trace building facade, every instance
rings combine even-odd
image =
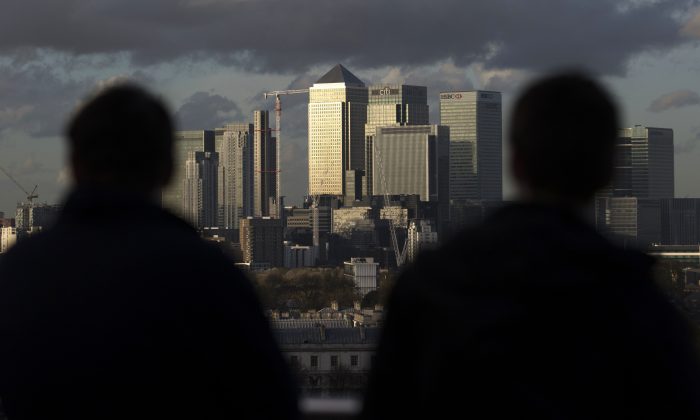
[[[419,195],[422,201],[436,201],[443,198],[448,205],[449,195],[449,182],[450,136],[448,127],[435,125],[423,125],[419,126],[387,127],[377,127],[373,146],[372,161],[373,183],[372,187],[374,195]]]
[[[217,186],[218,182],[218,152],[191,152],[185,164],[185,177],[182,190],[183,198],[182,208],[184,218],[197,228],[212,227],[218,226]]]
[[[239,219],[253,215],[253,184],[254,170],[253,166],[254,158],[253,150],[254,132],[254,124],[238,123],[236,124],[228,124],[215,130],[215,149],[219,156],[217,202],[218,208],[217,212],[218,226],[224,229],[239,229]]]
[[[433,223],[429,220],[412,220],[409,225],[408,231],[407,248],[407,258],[409,262],[413,262],[420,253],[421,251],[433,248],[438,245],[438,233]]]
[[[344,262],[344,272],[345,277],[350,279],[355,283],[355,288],[359,294],[363,296],[372,291],[377,290],[377,276],[379,268],[379,264],[374,262],[374,258],[351,258],[350,262]]]
[[[257,265],[269,265],[269,267],[280,267],[284,266],[284,230],[281,219],[267,217],[261,218],[249,217],[240,221],[240,242],[243,261],[246,264]]]
[[[500,92],[480,91],[456,91],[440,93],[440,124],[450,127],[450,199],[455,200],[502,200],[502,109]]]
[[[173,157],[173,172],[170,183],[162,190],[161,197],[162,206],[180,217],[184,217],[185,209],[183,208],[184,198],[184,190],[186,175],[186,163],[192,152],[215,152],[215,133],[211,130],[198,130],[194,131],[179,131],[174,134]]]
[[[309,91],[308,125],[309,147],[309,194],[314,195],[325,194],[344,197],[346,184],[345,179],[346,171],[363,171],[365,166],[364,132],[367,115],[368,91],[363,82],[341,65],[337,65],[314,84]]]
[[[673,198],[675,193],[674,182],[674,142],[672,129],[637,126],[621,129],[616,142],[616,157],[615,174],[611,187],[602,193],[610,196],[617,197],[662,198]]]
[[[14,227],[0,227],[0,254],[8,251],[10,247],[12,247],[17,241],[17,229]]]

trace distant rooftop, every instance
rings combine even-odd
[[[334,67],[317,81],[316,83],[320,84],[337,83],[344,83],[347,85],[361,86],[365,86],[363,82],[350,71],[340,64],[339,64]]]

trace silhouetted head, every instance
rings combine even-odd
[[[521,186],[532,199],[563,203],[580,204],[591,198],[597,190],[607,185],[612,176],[614,161],[614,145],[618,127],[617,109],[607,91],[590,77],[577,73],[564,73],[540,80],[531,85],[516,102],[512,119],[510,138],[513,151],[513,171]]]
[[[82,106],[69,124],[68,133],[71,163],[76,182],[80,186],[91,186],[121,189],[140,193],[151,194],[166,184],[170,178],[173,166],[173,122],[167,110],[161,101],[141,88],[127,84],[108,88]]]

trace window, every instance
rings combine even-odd
[[[351,366],[353,367],[357,367],[359,364],[359,359],[358,355],[351,355],[350,362]]]
[[[310,367],[313,368],[317,368],[318,366],[318,356],[313,355],[313,356],[310,357]]]
[[[331,356],[330,361],[331,367],[338,367],[338,356]]]
[[[299,364],[298,356],[291,356],[290,360],[290,364],[293,366],[298,366]]]

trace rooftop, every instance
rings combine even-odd
[[[338,64],[334,67],[318,80],[316,83],[320,84],[339,83],[344,83],[347,85],[361,86],[363,87],[365,86],[363,82],[351,72],[346,68],[340,64]]]

